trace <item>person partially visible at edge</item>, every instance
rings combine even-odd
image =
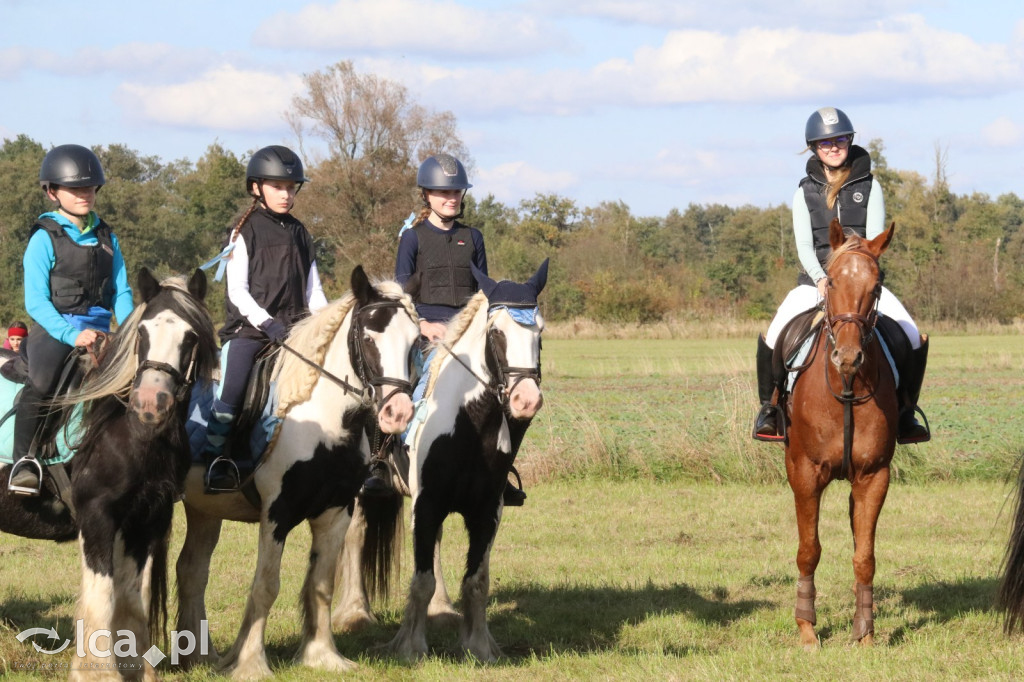
[[[303,224],[291,214],[297,194],[307,180],[301,159],[288,147],[273,145],[257,150],[248,163],[245,184],[254,201],[230,230],[228,242],[234,245],[226,265],[226,322],[219,332],[221,343],[221,381],[212,405],[204,454],[208,467],[205,483],[206,491],[213,493],[237,491],[253,462],[235,462],[231,456],[231,448],[225,447],[244,397],[250,374],[259,353],[270,343],[283,343],[292,324],[327,305],[317,266],[313,239]]]
[[[18,352],[22,343],[28,332],[27,326],[25,322],[19,320],[13,322],[8,328],[6,338],[3,345],[3,348]]]
[[[449,321],[479,289],[470,266],[474,266],[488,275],[486,252],[482,233],[477,229],[465,225],[458,220],[463,216],[465,194],[471,186],[463,163],[449,154],[440,153],[427,158],[418,168],[417,181],[422,205],[410,229],[402,231],[396,258],[395,279],[404,286],[416,274],[420,280],[415,302],[420,319],[421,347],[444,338]],[[384,462],[376,462],[372,471],[376,480],[371,481],[376,487],[391,486],[389,473]],[[527,495],[510,483],[505,490],[505,505],[521,506]],[[423,371],[413,394],[414,404],[423,399],[427,376]],[[422,367],[428,366],[433,355],[423,358],[421,353]]]
[[[110,330],[112,319],[122,322],[133,312],[134,304],[120,245],[112,230],[93,210],[99,189],[106,183],[99,159],[89,148],[69,143],[56,147],[46,154],[40,168],[39,181],[48,198],[56,204],[56,209],[41,215],[33,225],[23,260],[25,309],[35,322],[24,341],[23,349],[28,365],[28,377],[17,407],[14,438],[14,464],[9,485],[23,492],[40,488],[39,470],[30,448],[42,419],[43,402],[53,397],[65,361],[75,347],[89,347]]]
[[[826,107],[814,112],[805,125],[805,140],[811,155],[806,164],[806,175],[800,182],[793,199],[793,227],[798,257],[803,268],[796,287],[786,297],[764,335],[758,337],[757,358],[758,391],[761,405],[753,431],[754,439],[773,441],[785,439],[778,421],[783,418],[778,407],[770,401],[777,386],[781,395],[785,377],[772,375],[772,355],[779,336],[787,323],[802,312],[820,304],[828,282],[825,265],[830,254],[829,225],[837,217],[845,229],[871,240],[886,228],[884,196],[878,180],[872,176],[870,154],[854,143],[855,130],[848,116],[838,108]],[[897,438],[899,443],[916,443],[930,440],[930,432],[916,418],[917,405],[927,361],[928,341],[899,300],[883,285],[877,307],[878,313],[896,321],[908,337],[913,351],[907,367],[900,367],[900,413]]]

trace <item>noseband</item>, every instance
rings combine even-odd
[[[196,357],[199,343],[193,345],[187,369],[184,373],[179,370],[171,364],[147,359],[139,364],[133,384],[138,382],[142,374],[148,370],[154,370],[169,375],[173,380],[177,388],[174,395],[175,402],[179,404],[189,399],[192,386],[195,380],[196,364]]]
[[[378,409],[384,405],[397,393],[402,393],[411,396],[413,391],[413,385],[410,381],[378,375],[374,376],[370,375],[369,366],[365,357],[365,350],[362,342],[363,334],[363,325],[361,317],[364,312],[388,308],[404,308],[404,304],[400,300],[390,299],[361,306],[354,314],[350,333],[353,347],[355,351],[353,361],[354,368],[360,380],[365,386],[364,392],[360,392],[363,396],[363,401],[366,406],[376,402]],[[380,389],[384,386],[394,386],[395,388],[386,394]]]

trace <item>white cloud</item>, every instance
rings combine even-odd
[[[992,147],[1004,149],[1021,143],[1024,138],[1024,129],[1007,116],[1000,116],[982,129],[981,134],[982,138],[986,144]]]
[[[613,58],[586,69],[567,69],[533,72],[523,69],[447,68],[392,61],[389,69],[404,82],[417,84],[433,106],[464,112],[503,112],[567,114],[602,106],[663,105],[703,103],[777,103],[832,99],[874,101],[928,97],[988,96],[1024,88],[1024,65],[1012,45],[980,45],[967,36],[931,27],[919,16],[907,16],[880,27],[850,35],[792,29],[747,28],[734,34],[692,30],[669,31],[660,45],[637,48],[630,59]]]
[[[525,161],[513,161],[490,168],[480,168],[471,182],[483,190],[483,195],[493,194],[499,201],[516,204],[522,199],[531,198],[538,193],[562,193],[577,184],[577,176],[569,171],[547,171],[536,168]]]
[[[136,42],[106,47],[87,46],[76,49],[68,55],[49,49],[17,47],[0,49],[0,78],[9,78],[30,70],[45,72],[61,76],[93,76],[104,73],[133,74],[145,74],[147,78],[177,77],[184,73],[195,72],[212,64],[218,58],[215,52],[209,49],[197,49],[187,50],[164,43],[141,43]]]
[[[330,5],[310,4],[295,12],[282,12],[265,21],[254,33],[253,42],[261,47],[339,51],[398,52],[402,54],[427,54],[436,59],[497,58],[528,56],[563,48],[567,41],[566,37],[539,22],[533,14],[486,11],[444,0],[341,0]]]
[[[283,125],[282,115],[290,106],[292,96],[302,90],[303,84],[300,76],[293,74],[282,75],[249,70],[243,71],[231,66],[223,66],[202,74],[197,80],[171,85],[153,85],[137,83],[125,83],[119,87],[115,96],[129,118],[141,119],[153,123],[188,128],[212,128],[235,131],[240,130],[263,131],[281,129]]]

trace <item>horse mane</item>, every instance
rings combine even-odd
[[[111,396],[127,397],[135,378],[138,368],[137,342],[139,337],[139,326],[148,308],[149,302],[143,302],[138,305],[115,333],[109,336],[109,342],[99,366],[87,376],[81,387],[67,396],[54,400],[57,405],[68,406]],[[218,362],[215,330],[205,305],[188,293],[186,277],[179,275],[165,278],[160,284],[162,290],[153,300],[163,295],[171,297],[173,311],[183,318],[197,335],[195,378],[209,383]]]
[[[442,362],[448,353],[447,348],[452,348],[456,342],[460,340],[472,323],[481,306],[485,305],[488,300],[483,291],[478,291],[466,304],[463,308],[449,323],[443,344],[433,344],[438,350],[428,370],[429,374],[425,390],[425,395],[431,394]]]
[[[352,292],[348,292],[315,313],[297,323],[291,328],[287,341],[288,346],[318,365],[322,365],[329,347],[345,319],[356,303],[356,298]],[[319,371],[304,362],[293,354],[285,352],[281,357],[274,371],[278,398],[277,416],[284,417],[292,407],[308,400],[320,376]],[[413,319],[418,320],[411,297],[395,282],[386,280],[373,284],[377,292],[386,298],[399,300]]]

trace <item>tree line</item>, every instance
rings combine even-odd
[[[546,317],[552,321],[581,317],[603,322],[639,323],[719,317],[768,319],[794,282],[798,269],[789,208],[691,204],[662,216],[638,217],[620,200],[582,208],[570,197],[543,193],[510,206],[470,189],[462,221],[483,231],[492,276],[523,280],[547,257],[551,257],[551,275],[542,299]],[[305,88],[286,113],[312,180],[299,194],[294,212],[316,239],[320,270],[330,297],[344,292],[352,266],[362,263],[372,277],[391,277],[400,225],[420,204],[414,180],[419,163],[432,153],[447,152],[459,157],[473,173],[473,160],[451,112],[432,112],[414,102],[401,84],[356,72],[346,61],[305,77]],[[920,321],[1011,322],[1024,304],[1024,202],[1012,193],[993,198],[985,194],[957,195],[949,190],[942,153],[937,148],[934,177],[888,168],[881,139],[867,145],[886,198],[888,219],[897,222],[897,235],[885,257],[886,283]],[[248,153],[238,154],[214,142],[198,160],[165,161],[118,144],[95,148],[108,180],[98,197],[97,210],[119,236],[132,279],[143,265],[161,274],[189,272],[219,252],[229,228],[251,201],[243,187]],[[23,134],[0,146],[0,286],[0,323],[24,317],[21,260],[34,219],[52,207],[38,185],[38,168],[47,149]],[[214,287],[211,308],[217,320],[223,313],[223,287]],[[307,143],[325,152],[306,154]]]

